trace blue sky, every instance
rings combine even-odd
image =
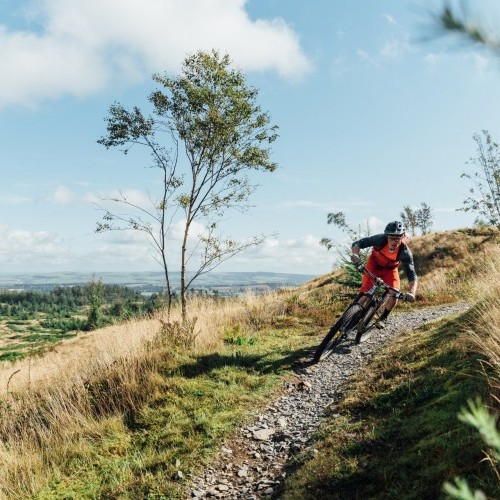
[[[279,127],[279,139],[273,144],[273,158],[281,167],[273,174],[261,174],[253,179],[260,186],[251,199],[253,207],[246,213],[229,213],[223,223],[225,233],[241,240],[257,234],[268,234],[265,244],[234,257],[219,269],[229,271],[266,271],[320,274],[330,271],[336,255],[318,244],[327,235],[342,244],[344,236],[325,223],[328,212],[343,211],[352,227],[369,225],[373,233],[382,229],[387,222],[398,218],[404,204],[417,208],[423,201],[432,207],[436,232],[473,225],[474,215],[456,211],[467,196],[469,184],[459,177],[476,148],[471,136],[485,128],[500,141],[499,57],[482,47],[465,44],[450,35],[434,38],[431,13],[440,7],[440,1],[368,0],[88,0],[82,3],[71,0],[0,1],[0,139],[2,182],[0,186],[0,272],[82,271],[86,272],[158,270],[148,243],[137,233],[94,234],[95,225],[101,214],[94,203],[121,190],[139,198],[157,189],[158,181],[148,164],[147,150],[128,157],[95,143],[106,132],[104,119],[112,102],[141,107],[154,86],[150,76],[156,72],[176,74],[185,55],[200,49],[225,51],[259,91],[259,102]],[[179,233],[171,232],[171,267],[177,270]],[[483,7],[491,24],[499,19],[495,2],[483,2]]]

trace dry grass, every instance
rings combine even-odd
[[[467,299],[476,304],[470,325],[466,325],[473,348],[486,357],[493,370],[493,376],[490,381],[493,399],[500,408],[500,244],[500,229],[488,227],[480,229],[455,231],[457,232],[433,234],[415,240],[417,253],[421,256],[423,269],[429,269],[423,276],[420,293],[441,294],[447,289],[453,291],[453,295]],[[443,256],[440,266],[436,265],[439,255]]]
[[[413,238],[410,243],[411,248],[414,255],[417,272],[419,276],[419,287],[418,294],[420,299],[429,303],[454,301],[459,298],[470,298],[474,292],[473,285],[477,276],[483,276],[483,271],[490,261],[495,258],[500,237],[500,229],[493,227],[488,228],[466,229],[429,234]]]
[[[481,271],[474,281],[472,289],[476,304],[472,322],[468,327],[469,337],[476,350],[485,355],[493,370],[493,376],[490,382],[492,389],[492,395],[497,407],[500,407],[500,282],[500,248],[498,247],[489,251]]]
[[[156,318],[151,320],[131,321],[120,325],[116,325],[86,333],[74,338],[66,340],[39,356],[32,356],[19,361],[3,363],[0,372],[0,394],[10,391],[17,392],[27,388],[40,390],[46,387],[51,387],[59,381],[63,379],[65,384],[71,384],[73,379],[88,378],[88,374],[96,371],[102,366],[107,366],[117,359],[129,357],[133,353],[137,354],[145,340],[151,339],[158,330],[160,325],[159,320]]]
[[[159,366],[172,352],[173,347],[160,342],[159,333],[164,319],[161,315],[149,320],[133,321],[97,330],[63,342],[45,354],[12,363],[4,363],[0,372],[0,470],[0,498],[27,498],[45,485],[46,478],[58,476],[58,471],[69,455],[74,456],[76,450],[80,450],[83,458],[89,436],[103,434],[96,427],[102,427],[103,422],[138,410],[148,399],[162,390],[161,382],[156,375]],[[193,350],[207,353],[221,346],[227,329],[236,326],[243,332],[249,332],[271,323],[284,314],[290,290],[265,294],[260,296],[249,295],[241,299],[217,301],[192,299],[188,308],[195,323],[196,340]],[[171,325],[180,322],[180,311],[175,309],[170,318]]]
[[[28,388],[38,390],[60,383],[71,385],[74,380],[87,379],[107,366],[112,365],[117,360],[139,358],[143,356],[145,342],[152,340],[161,328],[161,321],[167,319],[160,313],[151,319],[145,320],[133,320],[86,333],[64,341],[40,356],[32,356],[19,361],[3,363],[0,370],[0,394],[8,392],[18,392]],[[276,318],[285,314],[287,298],[295,292],[291,289],[278,292],[271,292],[257,296],[249,294],[240,299],[214,300],[203,298],[191,298],[189,304],[190,319],[196,319],[194,328],[196,335],[194,349],[209,353],[220,346],[225,328],[237,325],[249,331],[265,324],[272,324]],[[170,319],[171,323],[181,323],[181,308],[174,308]]]

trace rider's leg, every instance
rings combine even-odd
[[[395,288],[399,289],[400,285],[399,274],[397,269],[393,269],[384,273],[382,277],[386,283]],[[393,309],[396,305],[398,301],[394,295],[394,292],[391,291],[389,296],[386,301],[385,308],[380,317],[378,321],[385,321],[388,316]]]
[[[390,295],[387,300],[385,305],[385,309],[390,312],[391,312],[397,303],[399,301],[392,295]]]
[[[364,305],[368,299],[368,297],[367,295],[359,294],[357,301],[360,305]]]
[[[385,304],[385,308],[381,315],[379,319],[379,321],[385,321],[386,319],[397,303],[398,301],[393,295],[389,296]]]

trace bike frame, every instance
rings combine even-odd
[[[369,275],[373,279],[374,283],[368,292],[363,292],[357,297],[356,301],[365,311],[356,326],[357,331],[356,342],[359,342],[362,335],[367,333],[374,328],[375,322],[368,326],[373,317],[385,302],[390,295],[398,299],[404,295],[400,291],[400,290],[387,284],[380,278],[375,275],[363,266],[359,266],[358,270]],[[367,300],[360,304],[359,299],[362,297],[367,297]]]

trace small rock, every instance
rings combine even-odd
[[[265,429],[261,429],[253,432],[253,436],[255,440],[262,441],[268,441],[273,434],[275,433],[275,429],[271,428],[267,428]]]
[[[283,417],[280,417],[277,422],[280,427],[282,428],[286,428],[288,424],[287,419]]]

